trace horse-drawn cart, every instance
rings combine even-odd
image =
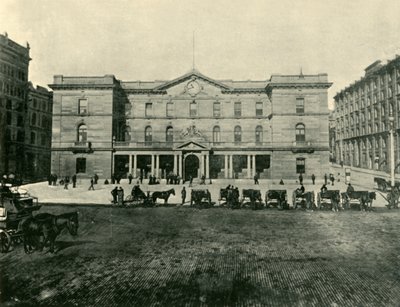
[[[219,205],[222,206],[226,205],[227,207],[232,209],[239,208],[240,208],[239,193],[238,189],[227,187],[229,188],[226,188],[220,189],[219,198]]]
[[[14,187],[2,186],[0,189],[0,234],[1,252],[8,252],[13,243],[17,243],[21,242],[23,238],[22,225],[23,221],[32,216],[32,212],[41,209],[37,198],[29,195],[26,191]]]
[[[337,211],[339,210],[340,202],[340,191],[338,190],[327,190],[329,191],[319,192],[317,198],[317,203],[318,209],[327,209]]]
[[[303,209],[306,209],[311,210],[314,208],[315,204],[315,196],[314,191],[307,191],[302,193],[301,191],[295,190],[294,189],[292,196],[292,204],[294,209],[296,209],[299,207]]]
[[[191,194],[191,199],[190,203],[191,207],[193,205],[198,208],[205,208],[212,207],[211,196],[211,194],[208,189],[192,189]]]
[[[262,199],[260,190],[252,189],[243,189],[242,192],[241,206],[244,207],[246,203],[246,199],[250,204],[250,206],[253,210],[260,209],[263,207]]]
[[[129,207],[130,206],[152,206],[153,204],[151,197],[150,197],[149,193],[147,194],[142,191],[138,185],[135,185],[132,189],[131,194],[127,196],[125,200],[124,201],[124,205]]]
[[[357,207],[360,211],[363,210],[367,210],[367,209],[371,210],[372,206],[372,202],[376,199],[376,194],[375,192],[363,191],[353,191],[349,192],[341,193],[342,205],[343,207],[347,209],[351,209],[353,207]]]
[[[271,206],[276,207],[279,209],[289,209],[289,206],[287,200],[287,191],[285,190],[268,190],[265,195],[265,200],[266,206],[267,208]]]

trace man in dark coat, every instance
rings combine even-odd
[[[186,197],[186,191],[185,187],[183,187],[181,192],[182,204],[183,205],[184,205]]]
[[[302,186],[303,183],[303,177],[301,173],[300,173],[299,177],[299,181]]]
[[[132,183],[133,177],[131,173],[130,172],[128,176],[129,184],[131,184]]]
[[[98,182],[99,177],[95,172],[94,177],[94,184],[97,184]]]
[[[90,186],[88,190],[94,190],[94,178],[92,177],[90,181]]]
[[[311,177],[313,185],[315,184],[315,176],[313,173]]]
[[[76,188],[77,177],[75,173],[72,177],[73,188]]]
[[[111,193],[113,198],[113,204],[116,204],[117,202],[117,193],[118,189],[116,186],[112,191],[111,189]]]

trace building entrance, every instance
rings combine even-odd
[[[189,177],[192,176],[192,178],[197,178],[198,176],[199,162],[199,158],[195,155],[191,154],[185,158],[184,169],[184,177],[185,181],[189,180]]]

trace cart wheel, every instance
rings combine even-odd
[[[6,232],[2,232],[0,233],[1,247],[1,252],[4,253],[8,252],[10,248],[11,244],[11,236]]]

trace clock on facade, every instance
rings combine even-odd
[[[190,95],[195,95],[199,93],[201,89],[201,88],[200,84],[197,81],[193,80],[189,82],[186,87],[187,91]]]

